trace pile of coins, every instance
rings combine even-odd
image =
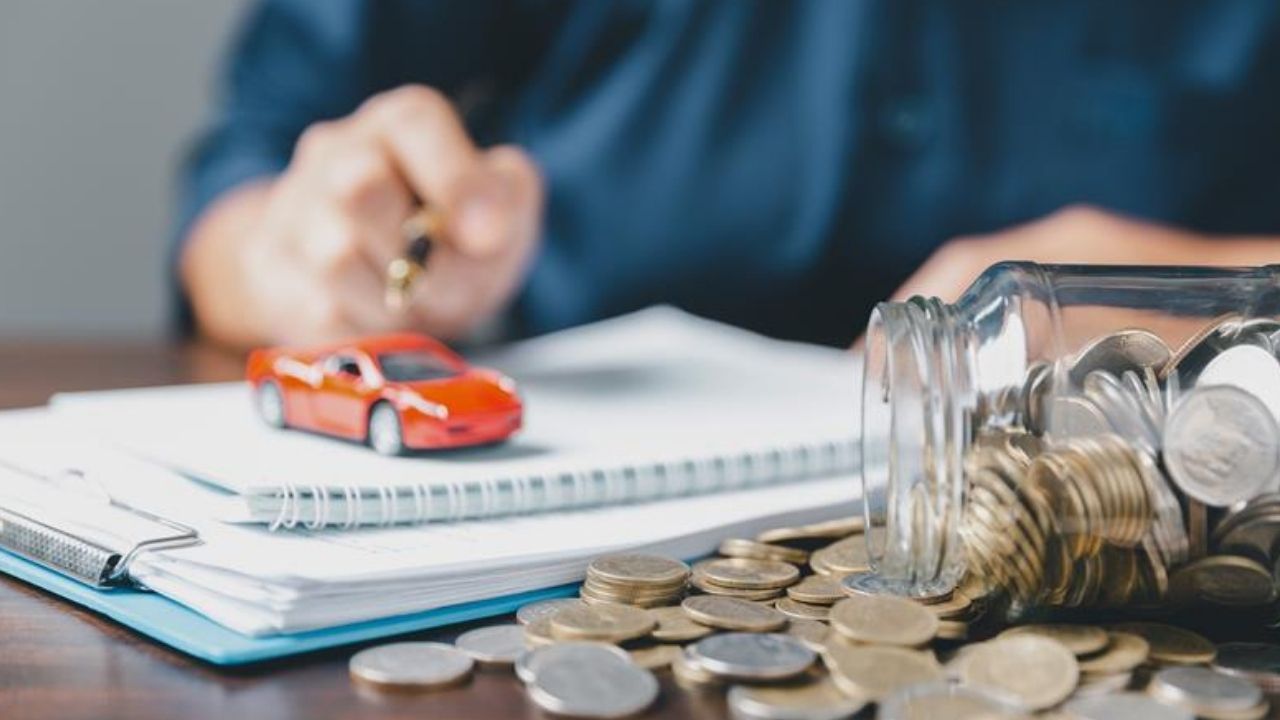
[[[625,718],[652,708],[664,692],[659,676],[669,673],[677,690],[721,702],[737,720],[839,719],[870,711],[882,718],[1015,718],[1049,710],[1080,719],[1127,718],[1246,720],[1263,717],[1269,708],[1258,687],[1280,688],[1280,647],[1258,643],[1216,646],[1193,632],[1158,623],[1130,623],[1106,627],[1078,624],[1017,625],[994,634],[992,607],[1003,591],[983,585],[973,574],[955,591],[903,597],[870,570],[862,521],[850,520],[766,531],[753,539],[726,539],[719,556],[688,566],[676,559],[644,554],[604,555],[591,563],[579,598],[545,600],[519,608],[514,622],[478,628],[459,635],[454,647],[437,643],[400,643],[363,650],[351,659],[351,675],[362,684],[400,689],[453,687],[465,681],[476,668],[510,668],[525,687],[530,702],[548,713],[575,718]],[[627,602],[603,601],[600,589]],[[770,594],[757,600],[742,594]]]
[[[1213,320],[1174,352],[1155,334],[1135,328],[1099,337],[1070,358],[1032,364],[1021,383],[980,408],[965,465],[965,504],[959,531],[972,581],[1010,598],[1014,613],[1033,606],[1165,606],[1202,602],[1233,606],[1261,606],[1276,600],[1277,588],[1272,571],[1280,557],[1280,323],[1231,315]]]

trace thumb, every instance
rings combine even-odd
[[[461,252],[474,257],[485,257],[502,253],[514,244],[526,241],[529,235],[535,233],[541,216],[543,192],[543,180],[533,160],[523,151],[513,146],[499,146],[483,152],[474,168],[455,190],[448,213],[449,233],[452,242]]]

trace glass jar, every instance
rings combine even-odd
[[[906,594],[936,594],[968,582],[988,592],[1003,591],[1019,606],[1156,604],[1197,599],[1233,604],[1267,603],[1276,597],[1273,576],[1280,532],[1280,266],[1239,268],[1048,265],[1019,262],[993,265],[953,305],[922,297],[878,305],[867,328],[862,430],[863,483],[868,527],[883,526],[883,532],[868,534],[872,564],[879,577]]]

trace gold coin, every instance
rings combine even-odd
[[[890,645],[918,646],[928,642],[936,635],[939,621],[935,615],[925,608],[907,599],[891,596],[859,596],[847,597],[832,607],[830,617],[832,627],[847,638],[859,642]]]
[[[588,567],[589,575],[605,582],[624,585],[656,585],[667,586],[683,583],[689,574],[689,567],[683,562],[662,556],[642,554],[604,555],[593,560]]]
[[[759,718],[822,718],[851,717],[865,705],[864,699],[851,697],[843,693],[829,677],[801,682],[766,686],[741,685],[732,687],[726,699],[734,717]]]
[[[616,643],[645,636],[650,633],[657,623],[646,610],[624,605],[600,604],[565,607],[550,616],[550,633],[555,639],[596,641]]]
[[[527,647],[538,647],[552,644],[557,641],[552,634],[550,622],[550,615],[543,615],[534,618],[524,624],[524,639]]]
[[[737,558],[780,561],[799,565],[807,562],[809,555],[806,551],[780,545],[759,542],[746,539],[734,538],[723,541],[719,547],[719,553],[724,556]]]
[[[699,563],[700,572],[705,580],[718,586],[748,590],[758,590],[783,588],[796,582],[799,578],[799,570],[793,565],[778,561],[756,560],[737,558],[725,558]]]
[[[790,618],[796,618],[823,621],[828,620],[830,608],[824,605],[814,605],[800,602],[788,597],[784,597],[777,600],[774,606],[777,610]]]
[[[1111,626],[1113,630],[1137,634],[1149,643],[1149,657],[1154,663],[1188,665],[1210,663],[1216,655],[1216,647],[1204,637],[1189,630],[1160,623],[1148,622],[1130,622]]]
[[[966,617],[973,608],[973,603],[969,597],[957,591],[953,593],[951,598],[944,602],[928,605],[928,609],[932,612],[941,620],[954,620]]]
[[[874,528],[869,534],[855,535],[835,542],[812,553],[810,557],[810,565],[814,571],[823,574],[842,575],[858,571],[865,571],[871,569],[867,546],[869,541],[877,547],[883,547],[885,535],[884,528]]]
[[[786,587],[786,592],[789,597],[800,602],[819,605],[831,605],[846,597],[840,586],[839,577],[824,575],[812,575],[801,579],[797,584]]]
[[[679,645],[657,644],[655,645],[627,650],[632,662],[641,667],[651,671],[668,670],[684,651]]]
[[[822,653],[827,645],[827,639],[831,632],[830,628],[824,623],[819,621],[800,618],[789,618],[786,627],[782,630],[787,634],[797,638],[808,647],[816,652]]]
[[[709,581],[696,565],[689,583],[705,593],[755,601],[771,601],[784,593],[783,588],[771,588],[760,590],[748,590],[722,586]]]
[[[969,623],[963,621],[949,620],[940,620],[936,637],[939,639],[957,641],[967,640],[969,632]]]
[[[687,597],[681,606],[691,619],[699,623],[716,628],[752,632],[769,632],[783,627],[787,621],[787,617],[774,609],[742,599],[710,595]]]
[[[803,540],[839,538],[863,532],[865,525],[864,516],[854,516],[845,518],[799,526],[778,528],[764,531],[757,536],[756,540],[763,543],[772,543]]]
[[[1148,642],[1140,636],[1129,632],[1112,631],[1107,633],[1109,641],[1107,646],[1100,654],[1078,660],[1080,672],[1093,675],[1129,672],[1146,662],[1150,649]]]
[[[1025,709],[1033,711],[1049,708],[1065,700],[1078,684],[1079,670],[1075,655],[1062,644],[1048,638],[1036,635],[1020,635],[998,639],[976,646],[965,654],[959,666],[961,681],[966,685],[997,691],[1015,698]]]
[[[836,685],[847,694],[877,703],[901,687],[943,679],[944,675],[941,667],[930,653],[891,646],[855,645],[844,643],[830,643],[822,656]]]
[[[1108,633],[1100,627],[1087,625],[1047,623],[1045,624],[1028,624],[1010,628],[999,634],[1000,638],[1031,634],[1048,638],[1057,641],[1077,656],[1087,655],[1105,649],[1108,644]]]
[[[704,669],[686,653],[683,649],[673,660],[671,664],[671,670],[676,683],[687,690],[700,691],[712,689],[720,687],[723,682],[721,678]]]
[[[690,641],[706,636],[712,632],[711,628],[693,621],[680,606],[654,608],[648,611],[658,624],[652,632],[652,637],[659,642],[676,643]]]
[[[1225,555],[1216,555],[1199,559],[1180,568],[1169,577],[1169,591],[1176,598],[1190,600],[1202,600],[1214,604],[1234,606],[1251,606],[1264,605],[1273,601],[1276,595],[1276,590],[1272,575],[1264,566],[1249,558]]]

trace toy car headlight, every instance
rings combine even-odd
[[[409,406],[422,413],[440,420],[446,420],[449,416],[449,412],[447,406],[426,400],[416,395],[407,395],[406,399]]]

